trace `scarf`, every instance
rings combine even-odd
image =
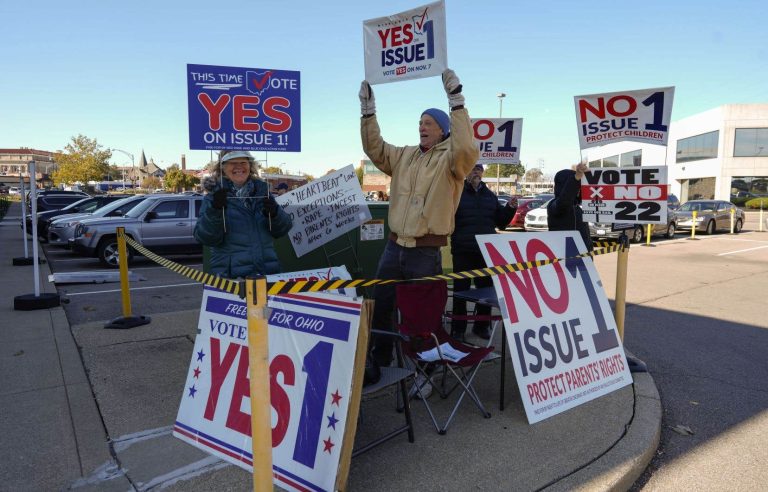
[[[256,191],[255,188],[256,183],[253,179],[249,179],[242,186],[238,188],[230,180],[224,180],[228,188],[228,195],[233,195],[241,201],[245,207],[252,211],[255,209],[256,201],[254,197]]]

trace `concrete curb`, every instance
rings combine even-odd
[[[642,474],[654,456],[660,440],[662,411],[661,400],[653,378],[649,373],[634,373],[634,416],[623,437],[609,450],[590,464],[546,489],[550,491],[582,490],[587,491],[603,490],[614,491],[627,491]]]
[[[82,361],[63,306],[50,309],[51,324],[61,364],[63,382],[67,393],[67,398],[82,474],[86,475],[105,462],[112,460],[103,423]],[[57,293],[56,286],[46,280],[51,273],[50,262],[40,265],[41,275],[41,290]],[[40,254],[45,256],[41,247]]]

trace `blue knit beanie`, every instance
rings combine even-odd
[[[432,117],[437,123],[440,127],[444,134],[444,138],[448,138],[450,134],[450,119],[448,115],[443,111],[439,109],[435,108],[430,108],[422,112],[422,116],[426,114]]]

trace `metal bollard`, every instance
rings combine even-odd
[[[651,244],[652,228],[652,224],[647,224],[646,233],[646,243],[642,246],[649,247],[655,247],[655,245]]]
[[[132,314],[128,266],[127,253],[127,247],[125,239],[125,231],[124,227],[117,227],[116,231],[118,246],[118,255],[121,289],[121,296],[123,316],[115,318],[105,324],[104,328],[109,329],[128,329],[148,324],[152,321],[149,316],[136,316]]]
[[[695,237],[696,225],[697,211],[694,210],[692,213],[692,220],[691,237],[687,239],[692,240],[697,240]]]
[[[730,211],[730,234],[734,234],[734,225],[735,208],[731,208]]]

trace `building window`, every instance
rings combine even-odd
[[[719,130],[678,140],[677,143],[676,162],[679,163],[707,159],[716,158],[718,154],[718,146]]]
[[[638,150],[630,152],[620,154],[620,167],[640,167],[642,163],[642,150]]]
[[[589,161],[588,166],[591,168],[598,168],[602,167],[600,158],[597,160]]]
[[[734,152],[733,157],[764,157],[768,156],[768,128],[744,128],[735,130]]]
[[[706,178],[696,178],[687,180],[687,183],[683,186],[687,186],[687,200],[707,199],[712,200],[715,198],[715,190],[716,178],[712,177],[708,177]]]
[[[609,167],[618,167],[619,163],[619,158],[618,154],[613,156],[605,157],[602,160],[602,167],[606,168]]]
[[[731,178],[731,199],[738,198],[742,198],[747,199],[762,196],[768,196],[768,178],[763,176],[735,176]]]

